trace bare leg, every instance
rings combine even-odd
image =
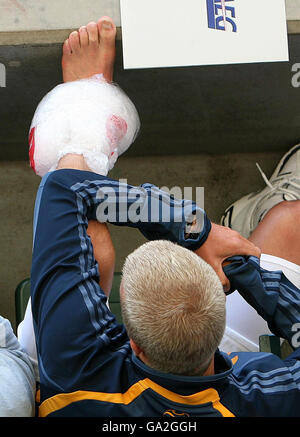
[[[112,285],[114,273],[115,263],[115,250],[111,238],[109,230],[106,224],[95,221],[89,221],[87,232],[91,239],[94,251],[94,257],[97,262],[99,267],[100,281],[100,285],[108,298],[109,296]]]
[[[91,23],[79,29],[79,32],[73,32],[65,42],[63,48],[62,66],[64,82],[67,82],[90,77],[96,74],[102,74],[107,81],[112,81],[115,56],[115,46],[116,28],[110,17],[103,17],[96,23]],[[95,258],[99,266],[100,280],[100,285],[108,298],[111,289],[114,271],[115,261],[115,252],[108,228],[106,224],[102,224],[95,221],[90,221],[87,232],[91,239],[93,245]],[[37,370],[37,357],[31,310],[31,302],[29,301],[26,312],[25,318],[19,327],[18,332],[19,341],[23,347],[28,353]],[[70,164],[73,166],[80,161],[80,169],[89,171],[90,170],[86,165],[83,158],[77,155],[73,157],[69,155],[61,160],[61,167],[67,161],[67,169]]]
[[[249,238],[250,241],[260,248],[263,253],[279,257],[296,264],[300,266],[300,200],[294,201],[284,201],[273,207],[259,224]]]
[[[93,22],[81,27],[78,31],[72,32],[63,45],[63,50],[62,65],[64,82],[67,82],[90,77],[95,74],[102,74],[107,81],[111,82],[113,79],[113,72],[115,57],[115,49],[116,27],[110,17],[104,16],[97,23]],[[93,246],[95,258],[99,266],[100,281],[100,285],[108,298],[110,293],[112,285],[115,263],[115,251],[107,225],[99,223],[95,221],[90,221],[87,232],[91,239]]]

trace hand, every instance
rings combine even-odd
[[[204,244],[194,252],[209,264],[211,265],[218,275],[221,282],[226,292],[230,290],[230,283],[223,270],[223,264],[226,259],[232,256],[240,255],[243,256],[248,256],[252,255],[260,258],[261,254],[261,250],[248,240],[243,237],[237,232],[229,228],[212,223],[212,227],[208,237]]]

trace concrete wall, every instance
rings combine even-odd
[[[183,187],[205,187],[205,208],[209,216],[213,221],[218,222],[225,208],[232,202],[251,191],[263,188],[264,184],[254,164],[258,161],[269,177],[281,154],[278,152],[271,153],[260,153],[211,156],[207,155],[184,156],[136,157],[138,158],[123,156],[109,175],[115,179],[124,178],[128,179],[128,183],[138,185],[149,181],[160,187],[165,186],[171,188],[175,186]],[[30,275],[32,240],[32,221],[35,196],[40,180],[29,167],[27,162],[9,162],[1,161],[0,166],[0,187],[1,191],[0,204],[1,219],[0,236],[1,245],[0,256],[0,314],[10,319],[14,326],[15,320],[14,292],[18,283]],[[144,237],[135,230],[109,225],[117,254],[116,271],[120,271],[125,257],[133,250],[145,241]]]
[[[286,10],[287,20],[300,20],[300,0],[285,0],[286,6]]]
[[[120,4],[119,0],[67,0],[63,1],[59,0],[0,0],[0,44],[15,44],[46,43],[62,42],[66,37],[70,29],[74,29],[90,21],[94,21],[103,15],[108,15],[112,17],[119,28],[121,25]],[[288,23],[288,29],[290,33],[298,33],[300,29],[300,4],[299,0],[285,0],[286,6],[286,15]]]
[[[144,156],[165,154],[200,153],[255,152],[280,150],[299,140],[300,109],[299,102],[300,88],[294,88],[291,82],[294,74],[291,70],[293,65],[300,62],[300,35],[289,35],[290,62],[198,67],[147,69],[123,71],[121,40],[117,44],[117,57],[115,69],[115,81],[127,92],[137,107],[142,121],[142,129],[134,147],[127,152],[132,156],[137,154]],[[0,88],[0,160],[17,160],[28,159],[28,132],[36,106],[48,91],[61,82],[61,45],[52,45],[7,46],[0,46],[0,62],[6,66],[6,88]]]
[[[110,15],[119,27],[121,22],[119,0],[63,0],[65,1],[57,0],[0,0],[0,31],[14,31],[12,32],[23,31],[68,29],[80,26],[83,22],[87,22],[103,15]],[[287,20],[300,20],[300,0],[285,0]]]
[[[49,30],[68,29],[81,26],[83,22],[94,21],[104,15],[109,15],[114,19],[117,26],[120,26],[120,9],[118,0],[62,0],[0,0],[0,31],[11,31],[15,32],[20,31]]]
[[[115,21],[117,26],[121,24],[119,0],[63,0],[65,1],[57,0],[0,0],[0,31],[27,31],[40,30],[67,29],[80,26],[84,22],[95,19],[103,15],[110,15]],[[300,5],[299,0],[286,0],[286,12],[288,20],[300,20],[300,15],[299,9]]]

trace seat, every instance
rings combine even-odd
[[[15,301],[16,323],[17,328],[18,326],[24,318],[25,313],[27,305],[30,295],[30,279],[25,279],[18,285],[15,291]]]
[[[17,287],[15,291],[15,305],[16,323],[17,327],[24,318],[25,313],[27,305],[30,295],[30,280],[31,279],[27,278],[20,283]],[[121,272],[115,272],[109,301],[110,310],[115,316],[118,322],[122,323],[121,309],[120,304],[120,298],[119,291],[121,279]]]
[[[274,335],[264,334],[266,335],[261,335],[259,338],[259,348],[260,352],[267,352],[272,353],[278,356],[279,358],[284,359],[288,357],[293,351],[287,340],[283,340],[278,337]]]
[[[120,272],[115,272],[114,275],[112,287],[109,300],[109,306],[111,311],[115,316],[117,320],[119,323],[123,323],[122,319],[120,301],[120,292],[119,294],[121,279],[122,273]]]

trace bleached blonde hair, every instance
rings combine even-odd
[[[137,249],[126,258],[123,268],[121,305],[123,320],[129,336],[143,351],[151,367],[162,372],[185,375],[201,375],[207,369],[224,334],[226,316],[225,301],[225,296],[222,285],[217,275],[210,265],[193,252],[171,242],[159,240],[146,243]]]

